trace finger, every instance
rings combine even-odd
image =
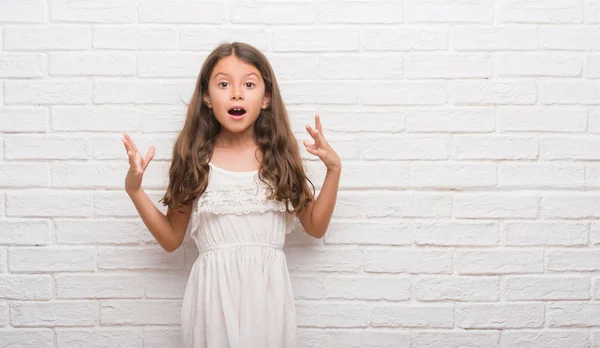
[[[319,142],[319,132],[311,127],[310,125],[306,125],[306,128],[308,132],[315,141],[316,144],[320,143]]]
[[[315,117],[316,123],[316,128],[321,134],[323,133],[322,129],[322,125],[320,119],[320,115],[317,113]]]
[[[151,146],[144,160],[144,164],[143,168],[144,172],[148,166],[150,162],[153,158],[155,153],[155,147],[153,146]]]
[[[125,133],[125,136],[129,143],[131,147],[134,152],[139,152],[139,149],[138,151],[137,147],[132,139],[129,135],[130,134]]]
[[[306,148],[307,152],[308,152],[313,155],[318,155],[318,151],[315,147],[311,146],[307,146]]]

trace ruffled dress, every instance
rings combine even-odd
[[[233,172],[211,165],[208,185],[204,194],[194,201],[193,210],[188,227],[188,232],[199,250],[199,254],[191,269],[184,295],[181,313],[183,340],[186,348],[296,348],[296,316],[293,291],[283,248],[286,236],[293,228],[295,218],[287,212],[285,203],[267,199],[268,187],[258,179],[258,171],[246,172]]]

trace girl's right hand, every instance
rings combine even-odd
[[[141,186],[143,175],[148,165],[154,156],[155,152],[155,147],[151,146],[145,157],[140,153],[130,136],[126,132],[122,139],[128,155],[130,167],[125,180],[125,191],[129,194],[136,192],[141,188]]]

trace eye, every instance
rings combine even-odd
[[[228,82],[220,82],[218,85],[223,88],[226,88],[228,84]]]
[[[252,82],[248,82],[245,84],[247,88],[251,88],[255,86],[256,85]]]

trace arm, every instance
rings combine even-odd
[[[327,172],[321,190],[317,199],[312,201],[304,211],[298,213],[297,215],[305,230],[308,234],[316,238],[322,238],[325,234],[332,216],[336,202],[341,172],[341,161],[339,157],[323,136],[322,128],[319,115],[315,115],[316,131],[307,124],[306,129],[314,140],[314,145],[304,141],[304,144],[308,152],[320,158],[327,167]]]

